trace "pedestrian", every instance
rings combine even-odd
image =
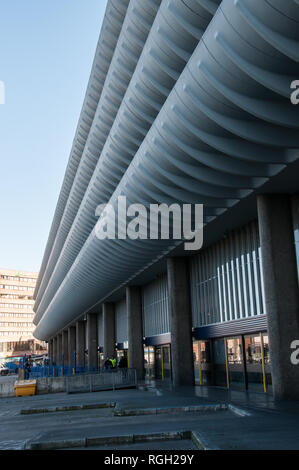
[[[127,360],[125,356],[122,356],[119,362],[118,367],[121,371],[122,378],[123,377],[127,376],[126,375],[127,369]]]
[[[119,362],[118,367],[121,369],[127,368],[127,360],[125,356],[122,356]]]
[[[107,356],[106,360],[104,364],[104,366],[106,371],[110,370],[112,365],[111,366],[111,362],[108,356]]]
[[[113,356],[110,360],[111,364],[111,368],[114,369],[116,368],[117,362],[115,358]]]
[[[31,366],[29,358],[27,358],[25,363],[24,372],[24,380],[29,380],[30,376],[31,368]]]

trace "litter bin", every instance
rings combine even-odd
[[[32,379],[30,380],[20,380],[16,381],[14,387],[16,395],[16,397],[23,396],[21,397],[28,396],[32,396],[36,394],[36,380]]]

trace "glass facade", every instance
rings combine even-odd
[[[269,340],[266,332],[215,339],[194,341],[193,346],[194,370],[196,383],[200,385],[213,385],[223,387],[234,390],[246,390],[260,392],[266,392],[271,391],[272,382],[271,377],[269,347]]]
[[[212,384],[211,369],[211,341],[195,341],[193,344],[193,351],[194,367],[195,381],[202,385],[208,385]]]
[[[159,346],[155,346],[155,375],[156,379],[160,379],[164,380],[171,379],[171,358],[170,345],[163,345]]]
[[[172,375],[171,370],[171,347],[169,343],[164,345],[152,346],[144,348],[144,360],[145,374],[146,378],[150,379],[165,380],[170,380]]]
[[[191,269],[190,273],[193,322],[195,328],[210,324],[219,323],[265,314],[265,306],[262,275],[261,252],[257,220],[240,229],[231,232],[219,242],[201,252],[191,259]]]
[[[246,361],[246,367],[248,382],[248,389],[258,391],[263,389],[266,391],[271,388],[271,377],[270,364],[269,345],[268,334],[253,335],[244,336]]]
[[[148,347],[144,347],[144,358],[145,376],[149,379],[151,379],[155,377],[155,348],[152,346]]]
[[[121,350],[117,350],[117,363],[118,365],[122,357],[125,357],[127,360],[128,367],[129,367],[128,358],[128,351],[127,349],[123,349]]]
[[[164,275],[143,288],[143,308],[144,330],[144,337],[150,337],[170,332],[169,314],[168,293],[167,276]]]
[[[235,337],[226,339],[227,360],[228,374],[229,388],[244,388],[244,383],[245,379],[244,372],[243,356],[242,339],[241,337]]]
[[[212,346],[213,362],[212,366],[213,374],[213,384],[219,386],[227,386],[228,382],[226,363],[226,347],[224,339],[217,339],[212,341]]]

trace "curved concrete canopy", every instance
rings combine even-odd
[[[249,194],[255,192],[264,183],[299,157],[299,109],[290,103],[290,83],[299,76],[299,7],[295,0],[224,0],[183,72],[180,76],[130,164],[121,179],[109,202],[116,204],[118,195],[127,195],[128,203],[179,202],[203,203],[205,207],[205,223],[207,224]],[[173,241],[129,240],[98,240],[93,229],[50,303],[36,329],[35,334],[40,340],[49,338],[115,289],[127,283],[150,265],[170,252],[177,243]]]
[[[173,0],[162,3],[137,66],[111,129],[107,123],[110,117],[116,116],[110,112],[102,126],[102,133],[98,133],[105,116],[101,106],[107,96],[116,67],[119,61],[118,46],[116,48],[98,107],[97,118],[93,124],[80,164],[79,168],[52,251],[42,284],[39,290],[35,305],[36,314],[34,322],[38,322],[68,271],[90,233],[96,222],[95,211],[98,204],[109,200],[162,106],[212,18],[212,14],[198,3],[193,1],[186,5],[180,0]],[[131,0],[127,14],[123,29],[132,29],[132,19],[138,24],[134,14],[140,4],[140,0]],[[87,146],[97,134],[99,138],[94,142],[92,155],[93,161],[89,158],[91,151]],[[119,45],[125,44],[121,33],[119,40]],[[110,132],[105,138],[105,126]],[[104,141],[104,146],[100,140],[101,134]],[[147,5],[152,8],[152,1]],[[147,2],[141,4],[146,7]]]
[[[44,254],[34,294],[34,298],[37,296],[44,274],[61,219],[67,202],[83,151],[97,107],[98,102],[100,98],[108,70],[125,16],[129,0],[109,0],[106,9],[93,63],[90,77],[78,124],[73,142],[71,151],[55,212]]]
[[[119,36],[109,68],[93,120],[77,169],[69,195],[56,234],[41,283],[37,294],[34,309],[37,311],[46,287],[52,274],[58,258],[77,212],[106,140],[135,68],[160,4],[160,0],[131,0]],[[39,315],[36,316],[35,322],[39,319]]]

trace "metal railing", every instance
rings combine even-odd
[[[38,366],[33,368],[32,366],[29,377],[30,379],[45,378],[65,377],[66,381],[66,392],[69,393],[90,392],[104,390],[112,390],[137,386],[137,377],[135,369],[118,369],[118,368],[107,370],[103,368],[98,369],[92,368],[65,366]],[[21,377],[23,370],[19,369],[19,378],[24,378]]]
[[[112,390],[137,386],[137,377],[135,369],[113,369],[110,371],[104,371],[90,374],[90,373],[73,376],[66,376],[66,392],[71,393],[92,392],[104,390]]]

